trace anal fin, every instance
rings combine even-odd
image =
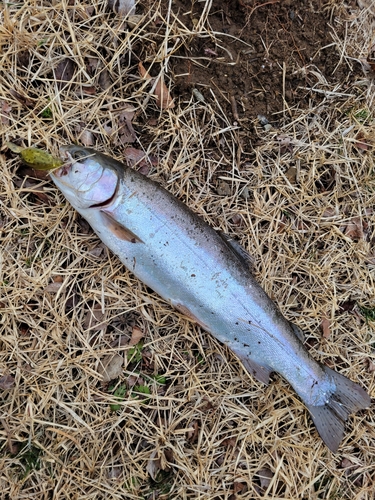
[[[259,381],[267,385],[269,384],[270,375],[273,370],[269,367],[267,365],[263,365],[257,362],[252,359],[247,355],[239,348],[233,348],[232,346],[228,346],[240,360],[248,372],[252,375]]]

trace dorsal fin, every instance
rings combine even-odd
[[[225,233],[221,231],[218,233],[225,242],[231,249],[239,258],[245,266],[252,268],[255,262],[255,258],[246,251],[243,246],[230,236]]]

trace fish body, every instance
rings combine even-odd
[[[305,349],[295,330],[256,281],[239,251],[185,205],[156,183],[139,173],[106,156],[87,148],[67,146],[64,151],[71,161],[51,174],[53,180],[76,210],[86,219],[99,237],[137,277],[172,305],[228,346],[241,360],[250,373],[263,382],[268,383],[270,373],[275,371],[287,379],[309,410],[320,435],[331,450],[336,451],[344,434],[344,422],[350,413],[370,405],[370,397],[360,386],[314,360]]]

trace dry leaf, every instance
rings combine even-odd
[[[10,89],[9,92],[12,96],[20,102],[23,106],[28,107],[34,107],[34,102],[29,98],[28,97],[21,94],[13,89]]]
[[[144,151],[133,147],[128,147],[124,150],[124,154],[127,162],[133,167],[136,165],[138,166],[138,170],[144,175],[148,173],[150,168],[150,164],[154,166],[158,165],[158,161],[156,157],[152,155],[151,156],[147,156]]]
[[[123,17],[127,16],[128,15],[134,15],[135,13],[135,0],[118,0],[118,14]]]
[[[5,375],[1,377],[0,378],[0,389],[6,390],[10,389],[14,386],[15,382],[15,378],[13,376],[9,375]]]
[[[158,473],[161,469],[161,461],[160,459],[158,450],[154,450],[151,454],[149,459],[147,465],[146,469],[152,479],[155,480]]]
[[[164,78],[162,74],[158,79],[155,87],[154,94],[156,97],[156,104],[162,109],[174,108],[174,102],[171,96],[167,87],[164,82]],[[140,74],[143,78],[150,80],[152,79],[147,70],[143,66],[142,62],[139,62],[138,66]]]
[[[136,140],[136,133],[132,125],[132,120],[136,110],[132,107],[128,107],[119,114],[119,123],[120,125],[118,131],[118,139],[117,144],[122,144],[131,143]]]
[[[322,318],[321,324],[320,326],[322,330],[324,339],[329,337],[331,332],[330,330],[331,322],[329,318],[328,319],[328,315],[324,314]]]
[[[242,492],[247,486],[247,483],[242,481],[237,480],[237,481],[234,482],[233,487],[233,491],[235,494],[238,493]]]
[[[267,468],[263,468],[259,470],[257,474],[259,478],[261,487],[263,489],[267,489],[270,484],[273,477],[273,474],[271,470]]]
[[[359,468],[359,464],[355,464],[347,458],[345,456],[341,462],[340,467],[347,470],[345,470],[345,475],[348,475],[352,473],[355,469]]]
[[[86,313],[83,323],[83,327],[86,331],[87,329],[97,331],[104,328],[108,325],[105,321],[105,312],[102,311],[102,306],[96,302],[93,307]]]
[[[199,425],[197,420],[193,420],[190,427],[193,427],[187,431],[187,435],[186,436],[188,441],[192,442],[190,443],[194,443],[197,441],[199,432]]]
[[[113,11],[118,13],[121,17],[124,17],[128,15],[133,15],[135,12],[135,0],[108,0],[108,5]]]
[[[133,346],[139,343],[140,340],[144,337],[144,333],[143,332],[139,327],[135,326],[134,326],[132,330],[132,335],[130,340],[129,343],[130,346]]]
[[[373,373],[375,370],[375,363],[370,359],[366,360],[368,361],[368,365],[367,369],[369,373]]]
[[[297,170],[295,167],[291,167],[286,171],[285,175],[291,184],[295,184],[296,182],[297,174]]]
[[[56,293],[59,291],[62,285],[62,283],[60,282],[51,282],[53,283],[49,283],[44,289],[45,292]]]
[[[233,438],[228,438],[223,440],[222,445],[227,448],[235,448],[236,444],[236,439],[232,437]]]
[[[112,83],[110,77],[109,72],[105,67],[101,72],[99,76],[98,84],[103,90],[107,90],[111,87]]]
[[[122,356],[118,354],[113,354],[115,355],[110,354],[103,357],[100,364],[99,363],[98,372],[102,377],[103,382],[108,382],[117,378],[122,374],[122,368],[124,360]]]
[[[322,215],[323,218],[329,218],[333,217],[337,215],[336,211],[337,210],[331,207],[329,207],[325,209]]]
[[[5,125],[9,125],[10,122],[9,117],[12,108],[7,101],[1,100],[0,99],[1,117],[1,123]]]
[[[349,237],[354,241],[358,241],[362,239],[366,239],[368,226],[367,222],[360,217],[353,217],[348,223],[345,230],[345,235]]]
[[[356,137],[356,139],[353,145],[358,149],[364,151],[371,150],[372,148],[372,146],[366,138],[364,134],[360,132]]]
[[[74,61],[68,58],[63,59],[57,66],[54,71],[54,76],[57,83],[57,88],[60,90],[64,88],[72,79],[74,75],[76,65]]]
[[[94,145],[95,143],[94,137],[92,132],[86,129],[80,134],[79,139],[79,140],[84,146],[89,147]]]
[[[169,109],[174,108],[175,104],[164,81],[164,77],[165,76],[161,75],[158,80],[154,92],[156,96],[156,103],[160,108],[161,109]]]

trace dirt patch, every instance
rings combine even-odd
[[[195,87],[208,99],[211,91],[216,93],[224,110],[236,121],[230,99],[235,98],[241,123],[258,115],[265,115],[273,123],[280,121],[280,112],[289,107],[307,107],[311,99],[311,90],[317,82],[331,84],[336,82],[344,85],[354,78],[352,71],[346,64],[339,64],[340,56],[333,34],[340,38],[344,29],[341,22],[336,20],[328,8],[324,9],[321,1],[289,1],[266,2],[263,6],[251,1],[226,2],[214,0],[207,22],[216,36],[202,38],[196,37],[180,51],[182,60],[173,64],[173,75],[176,86],[175,92],[183,98]],[[189,1],[178,0],[176,12],[192,30],[202,14],[204,2],[196,3],[192,7]],[[319,100],[319,96],[314,95],[314,101]]]

